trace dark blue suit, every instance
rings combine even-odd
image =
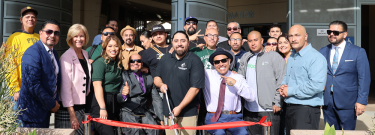
[[[49,121],[51,113],[50,110],[55,107],[57,99],[53,99],[53,94],[55,90],[55,86],[60,89],[60,79],[61,81],[60,70],[57,79],[56,83],[54,68],[52,64],[51,58],[49,54],[46,50],[42,42],[40,40],[28,48],[25,52],[22,58],[21,70],[22,74],[21,90],[20,91],[19,104],[22,109],[26,109],[19,117],[22,121],[25,127],[30,127],[49,128]],[[57,52],[54,50],[53,52],[56,60],[59,60]],[[59,68],[61,66],[58,64]]]
[[[322,48],[319,50],[324,56],[327,60],[328,65],[327,80],[324,95],[324,104],[323,108],[324,120],[330,124],[330,125],[334,124],[336,129],[353,130],[355,129],[357,119],[355,109],[355,103],[359,103],[365,105],[367,105],[368,98],[371,79],[370,69],[368,59],[366,53],[364,49],[347,42],[341,58],[335,74],[334,75],[330,62],[330,58],[331,52],[332,44]],[[331,86],[333,83],[333,92],[331,92]]]

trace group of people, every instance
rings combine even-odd
[[[93,45],[85,50],[83,49],[89,41],[88,30],[81,24],[73,24],[68,31],[66,41],[70,48],[59,56],[53,48],[60,41],[60,24],[52,19],[44,21],[38,33],[34,33],[38,12],[29,6],[21,9],[21,30],[15,31],[7,40],[9,51],[14,51],[22,57],[13,61],[20,66],[11,75],[10,87],[14,88],[10,93],[17,105],[14,109],[25,109],[19,117],[19,123],[24,127],[49,128],[51,113],[55,113],[55,128],[75,128],[75,134],[84,134],[82,121],[86,112],[95,118],[137,123],[168,125],[175,123],[183,127],[238,121],[252,121],[257,122],[264,116],[273,123],[270,129],[272,135],[289,135],[291,129],[318,129],[321,111],[323,109],[324,121],[338,129],[355,130],[357,116],[365,112],[371,79],[369,65],[365,50],[344,40],[347,35],[347,24],[342,21],[334,21],[328,25],[327,36],[330,44],[316,51],[308,41],[308,34],[302,25],[292,25],[287,34],[282,32],[280,26],[276,24],[271,26],[268,40],[264,41],[260,32],[254,30],[249,33],[241,33],[240,25],[235,21],[227,24],[227,38],[219,36],[217,24],[214,20],[207,21],[205,33],[201,35],[197,25],[198,19],[189,15],[185,20],[184,31],[178,31],[173,34],[170,45],[166,43],[167,33],[162,25],[157,25],[139,35],[142,45],[135,45],[134,42],[137,32],[133,27],[127,26],[120,31],[121,38],[116,37],[118,29],[116,20],[109,20],[102,32],[94,38]],[[106,134],[110,135],[119,133],[128,134],[161,134],[159,130],[127,128],[119,128],[93,122],[95,134]],[[209,134],[223,135],[227,132],[237,135],[254,135],[263,134],[263,127],[255,124],[254,126],[212,130],[207,130]],[[196,135],[196,130],[182,130],[177,130],[177,134]],[[176,134],[168,129],[164,131],[168,135]],[[248,39],[242,39],[243,34]]]

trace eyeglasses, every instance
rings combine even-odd
[[[223,63],[226,63],[228,58],[223,58],[225,59],[217,60],[216,60],[212,62],[216,65],[221,63],[219,62]]]
[[[113,32],[103,32],[102,34],[105,36],[111,35],[115,35],[115,33]]]
[[[330,35],[332,33],[336,36],[337,36],[341,33],[344,33],[344,31],[341,32],[337,31],[327,30],[327,34]]]
[[[47,35],[52,35],[50,34],[54,33],[54,36],[60,36],[60,31],[55,31],[48,29],[46,30],[41,30],[45,32],[46,32]]]
[[[197,23],[193,21],[189,21],[184,23],[187,25],[191,25],[190,24],[194,25],[198,24]]]
[[[238,39],[240,38],[236,39],[229,39],[233,42],[235,41],[239,42],[243,39]]]
[[[276,42],[272,42],[272,43],[267,42],[267,45],[271,45],[276,46],[278,44]]]
[[[208,35],[204,35],[210,38],[214,37],[217,38],[218,36],[218,35],[206,34]]]
[[[227,30],[228,31],[232,31],[230,30],[236,31],[239,29],[236,27],[230,28],[232,27],[228,27]]]
[[[131,34],[124,34],[125,37],[133,37],[135,35]]]
[[[141,63],[143,61],[140,59],[133,59],[128,61],[130,62],[128,63],[133,63],[138,62],[136,63]]]

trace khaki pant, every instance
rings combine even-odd
[[[193,126],[197,126],[197,120],[198,118],[196,114],[195,116],[185,117],[175,117],[174,122],[176,123],[181,127]],[[196,135],[196,130],[183,130],[185,129],[180,130],[178,129],[177,131],[178,135]],[[175,134],[174,130],[172,130],[166,129],[165,132],[166,130],[166,135],[175,135]],[[168,118],[168,126],[172,125],[171,124],[171,121],[169,120],[172,120]]]

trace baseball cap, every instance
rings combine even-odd
[[[198,21],[195,17],[191,16],[190,16],[186,18],[185,19],[185,23],[190,20],[195,21],[197,24],[198,22]]]
[[[34,13],[37,17],[38,13],[38,11],[29,6],[22,8],[21,11],[21,17],[22,17],[24,13],[29,12],[29,11],[34,12]]]
[[[155,31],[156,32],[160,31],[165,32],[165,28],[161,25],[155,25],[152,27],[152,31],[151,33],[152,35]]]

